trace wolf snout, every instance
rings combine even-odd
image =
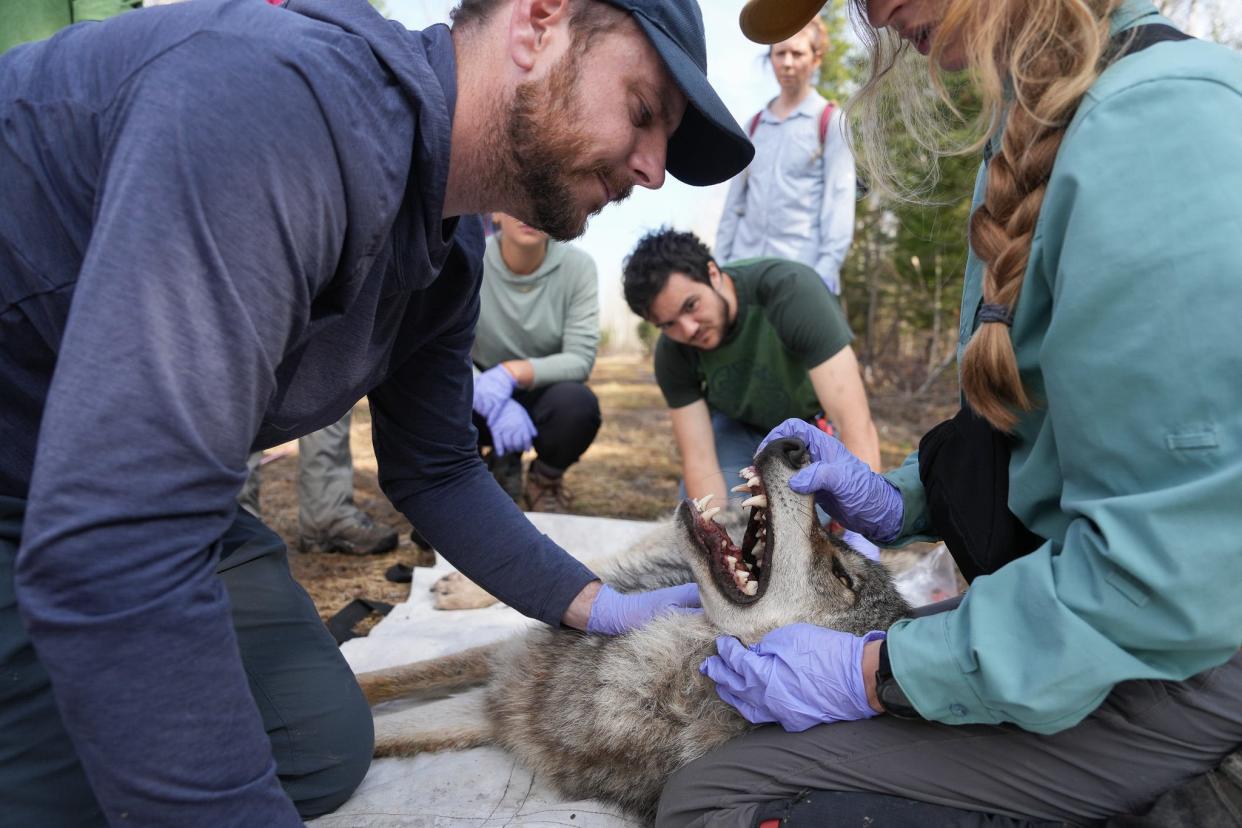
[[[766,446],[756,462],[769,456],[776,455],[787,466],[793,470],[798,470],[810,462],[809,450],[802,440],[795,438],[783,438],[773,441]]]

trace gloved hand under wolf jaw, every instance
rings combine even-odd
[[[894,486],[851,453],[840,441],[803,420],[791,419],[780,424],[763,439],[756,453],[773,440],[790,437],[802,440],[808,447],[812,463],[792,476],[788,484],[793,491],[803,494],[814,494],[817,504],[844,527],[880,544],[893,540],[900,533],[904,516],[904,506],[900,492]]]
[[[513,452],[520,454],[530,448],[538,433],[527,411],[515,400],[507,399],[487,418],[488,428],[491,434],[493,448],[498,456],[509,454]]]
[[[668,613],[692,614],[702,612],[697,584],[690,583],[677,586],[636,593],[619,593],[606,584],[602,585],[592,606],[586,629],[588,633],[619,635],[644,624],[656,617]]]
[[[720,698],[737,709],[746,720],[754,724],[777,722],[788,732],[800,732],[822,723],[858,720],[878,715],[868,702],[862,671],[863,648],[867,642],[886,638],[885,632],[873,631],[862,637],[809,624],[795,624],[776,629],[748,649],[734,637],[722,636],[716,640],[719,655],[708,657],[699,670],[715,682]]]
[[[517,385],[517,380],[502,364],[498,364],[474,377],[473,402],[473,410],[480,416],[490,421],[500,407],[510,400]]]

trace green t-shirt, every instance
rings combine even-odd
[[[737,261],[722,268],[732,278],[737,296],[737,314],[721,345],[709,351],[673,342],[662,334],[655,347],[655,375],[669,408],[680,408],[702,399],[724,415],[761,430],[769,430],[790,417],[809,418],[822,409],[807,373],[848,346],[853,337],[836,297],[832,295],[812,268],[792,261],[766,258]]]
[[[101,20],[141,6],[141,0],[0,0],[0,53],[20,43],[47,38],[66,26],[83,20]]]

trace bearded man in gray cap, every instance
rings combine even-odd
[[[503,210],[563,240],[581,234],[589,216],[638,187],[659,188],[667,171],[696,186],[726,180],[749,162],[751,146],[706,82],[702,21],[694,0],[466,0],[449,27],[412,32],[383,19],[363,0],[202,0],[69,27],[46,41],[14,47],[0,62],[0,512],[0,801],[13,825],[292,825],[337,807],[363,778],[371,752],[370,716],[349,670],[308,599],[290,577],[279,537],[235,505],[249,453],[333,424],[362,395],[370,398],[381,483],[390,499],[459,570],[523,613],[543,621],[612,634],[698,602],[694,587],[619,596],[530,525],[488,474],[476,452],[469,353],[479,306],[481,233],[470,214]]]

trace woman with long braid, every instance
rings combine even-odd
[[[753,723],[771,723],[681,770],[665,790],[658,825],[965,825],[1096,824],[1126,813],[1128,825],[1242,825],[1242,599],[1242,171],[1242,54],[1180,34],[1145,0],[851,0],[872,59],[872,77],[852,105],[870,184],[901,192],[884,146],[884,125],[901,124],[931,156],[982,149],[984,160],[974,198],[959,342],[963,410],[927,435],[903,467],[878,476],[829,437],[797,423],[782,424],[767,439],[795,436],[809,444],[811,463],[790,482],[844,525],[885,546],[943,537],[972,587],[964,596],[862,638],[807,625],[779,628],[751,647],[723,637],[703,668],[722,697]],[[779,40],[819,11],[820,0],[750,0],[742,14],[743,29],[757,41]],[[976,141],[952,143],[963,118],[951,105],[944,73],[962,71],[977,91]]]

